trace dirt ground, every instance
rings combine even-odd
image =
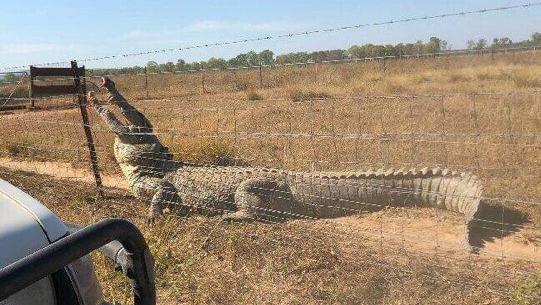
[[[192,217],[185,219],[169,217],[152,226],[146,224],[146,206],[133,198],[123,189],[108,188],[106,200],[96,198],[88,173],[71,180],[66,164],[55,164],[57,170],[47,173],[31,173],[1,168],[0,177],[14,183],[40,200],[66,221],[88,224],[107,217],[122,217],[131,220],[143,230],[156,259],[159,304],[243,304],[247,303],[280,304],[507,304],[525,299],[529,302],[539,297],[538,291],[530,288],[539,284],[534,270],[538,270],[541,256],[538,240],[528,240],[523,237],[529,235],[527,225],[516,233],[495,239],[489,232],[480,255],[468,254],[462,243],[464,226],[459,215],[429,209],[391,209],[338,219],[311,221],[293,220],[283,224],[225,224],[214,218]],[[108,299],[125,302],[130,295],[126,285],[103,258],[96,255],[95,262]],[[34,169],[54,168],[51,163],[45,167],[33,165]],[[2,164],[13,166],[16,162]]]

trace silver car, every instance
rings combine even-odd
[[[104,301],[101,289],[95,275],[89,253],[98,250],[114,261],[119,271],[123,272],[131,281],[134,292],[134,304],[155,304],[153,261],[145,241],[138,229],[132,224],[124,220],[118,219],[105,220],[84,228],[79,228],[67,225],[38,201],[19,189],[0,178],[0,304],[57,305],[69,304],[92,305],[108,304]]]

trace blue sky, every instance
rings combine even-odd
[[[168,48],[176,48],[194,44],[280,34],[316,29],[383,21],[395,19],[519,4],[528,2],[508,0],[400,1],[328,1],[296,1],[292,0],[256,1],[231,0],[227,1],[183,1],[101,0],[85,1],[62,0],[48,1],[26,0],[22,1],[3,1],[0,16],[0,67],[66,60]],[[309,51],[321,49],[346,48],[353,44],[413,42],[437,36],[448,41],[453,48],[463,48],[468,39],[489,38],[507,36],[514,40],[527,39],[532,32],[541,31],[541,6],[531,8],[452,18],[364,28],[355,30],[262,42],[253,42],[236,46],[216,47],[156,55],[149,55],[88,63],[88,67],[102,67],[136,65],[144,65],[148,60],[165,61],[175,61],[180,58],[190,61],[207,59],[211,56],[229,58],[239,53],[251,50],[259,51],[268,48],[279,54],[297,50]]]

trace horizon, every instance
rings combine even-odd
[[[99,10],[94,9],[82,14],[84,18],[79,21],[73,18],[58,18],[56,24],[49,21],[57,14],[73,11],[88,6],[89,1],[79,2],[75,8],[69,6],[66,0],[39,6],[35,0],[22,3],[5,3],[6,11],[26,11],[35,21],[31,24],[22,23],[20,18],[10,15],[0,20],[0,28],[12,29],[0,34],[0,69],[9,66],[26,65],[161,49],[177,48],[194,45],[272,35],[277,36],[289,33],[367,23],[381,22],[406,18],[516,5],[516,1],[478,1],[468,2],[463,0],[441,4],[424,1],[409,3],[390,1],[386,3],[359,3],[349,0],[331,4],[321,1],[312,1],[308,7],[305,1],[262,3],[255,5],[247,1],[237,0],[225,6],[217,1],[207,1],[203,3],[188,0],[184,5],[170,1],[147,3],[140,1],[120,1],[111,4],[102,0],[92,2]],[[418,40],[426,41],[431,37],[438,37],[449,42],[452,49],[464,49],[467,41],[485,38],[490,42],[492,38],[508,37],[515,41],[527,40],[533,32],[540,31],[536,19],[541,7],[531,7],[505,11],[387,25],[363,27],[359,29],[280,39],[250,42],[236,45],[202,48],[165,53],[113,59],[84,63],[90,69],[144,66],[148,61],[165,62],[176,62],[180,57],[187,62],[206,60],[212,57],[228,59],[252,50],[258,52],[269,49],[277,55],[295,52],[308,52],[336,49],[346,49],[353,45],[412,43]],[[99,18],[114,19],[111,24],[90,22]],[[276,7],[288,7],[292,9],[280,12]],[[161,20],[157,21],[153,13],[161,13]],[[41,26],[39,33],[35,31],[36,25]],[[215,6],[220,6],[221,10],[216,13]]]

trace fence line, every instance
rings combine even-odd
[[[289,98],[276,97],[274,98],[265,98],[250,102],[254,103],[277,102],[295,102],[292,105],[302,104],[306,102],[331,101],[350,100],[371,100],[375,99],[392,100],[408,100],[426,98],[432,98],[477,97],[485,96],[486,97],[501,97],[524,96],[530,95],[537,96],[541,94],[541,90],[534,90],[513,92],[476,92],[464,93],[460,92],[452,93],[438,93],[434,94],[422,93],[394,94],[380,95],[374,95],[368,94],[364,95],[344,96],[312,97],[305,100],[296,102]],[[79,96],[81,94],[64,94],[66,95],[43,96],[38,96],[33,98],[25,97],[13,97],[9,100],[23,102],[33,100],[56,100],[64,98],[71,98]],[[220,103],[223,102],[235,103],[249,101],[246,99],[219,99],[213,98],[210,102]],[[269,106],[255,106],[240,108],[236,110],[243,111],[249,111],[274,107],[273,104]],[[221,110],[224,108],[210,107],[196,107],[206,111],[216,111]],[[169,108],[173,110],[184,110],[194,108],[189,105],[184,106]],[[189,101],[200,101],[198,97],[186,97],[182,100]],[[134,103],[146,103],[146,99],[133,100]],[[154,97],[154,99],[160,99],[160,97]],[[0,98],[1,100],[8,98]],[[77,106],[74,103],[73,107]]]
[[[534,46],[516,47],[507,48],[489,49],[475,50],[469,49],[453,50],[441,52],[414,54],[375,56],[373,57],[351,57],[340,59],[315,61],[311,60],[302,62],[288,63],[281,64],[277,63],[270,65],[266,64],[235,67],[211,68],[206,68],[175,71],[166,71],[139,73],[119,73],[101,74],[90,76],[86,78],[98,78],[104,76],[112,77],[119,76],[147,76],[156,75],[179,74],[188,74],[210,72],[248,70],[258,70],[262,68],[267,69],[300,66],[304,66],[322,64],[329,64],[352,63],[392,60],[398,60],[419,59],[445,57],[453,56],[474,55],[492,55],[502,53],[529,52],[527,51],[537,52],[541,45]]]
[[[541,206],[541,201],[535,201],[521,200],[498,197],[488,197],[484,196],[480,198],[483,200],[495,202],[503,202],[517,204],[523,204],[535,206]],[[365,186],[366,189],[371,187],[378,188],[388,188],[400,193],[401,192],[409,193],[406,190],[383,184],[381,185],[371,183],[370,186]],[[40,147],[35,145],[26,145],[17,143],[17,142],[8,141],[5,143],[12,143],[19,147],[34,149],[38,151],[45,147],[50,150],[51,146],[44,146]],[[462,195],[457,196],[436,192],[432,192],[428,189],[420,189],[431,195],[442,195],[453,198],[455,197],[460,198],[470,198]],[[381,170],[377,172],[372,170],[359,173],[372,173],[374,175],[384,176],[385,173]],[[63,150],[67,150],[80,152],[82,149],[68,148],[52,148],[59,151]],[[353,173],[346,171],[336,172],[345,177]],[[139,156],[140,159],[147,159],[150,161],[159,161],[159,160],[143,156]],[[191,163],[184,161],[169,161],[181,165]],[[416,169],[410,169],[420,174],[424,169],[414,170]],[[147,167],[146,170],[150,171],[161,170]],[[96,150],[98,151],[105,152],[108,148],[103,148]],[[329,175],[329,173],[322,172],[321,176]],[[211,165],[204,165],[210,168],[214,167]],[[323,197],[323,199],[332,199],[331,197],[327,198]],[[276,169],[268,169],[272,171]],[[442,165],[445,167],[449,165]],[[327,184],[320,184],[325,186]],[[291,171],[294,173],[297,171]]]
[[[534,55],[541,47],[541,45],[514,47],[504,48],[490,48],[478,50],[472,49],[461,49],[430,53],[409,54],[366,57],[351,57],[339,59],[315,61],[311,60],[300,62],[279,64],[281,63],[253,65],[236,67],[208,68],[168,71],[128,73],[99,73],[95,75],[90,75],[80,78],[89,79],[93,79],[100,78],[104,76],[110,77],[127,76],[146,76],[178,74],[190,74],[214,72],[227,71],[252,70],[267,69],[274,69],[287,67],[304,66],[322,64],[339,64],[352,63],[371,62],[375,61],[420,59],[474,55],[487,55],[529,52],[534,52]],[[46,78],[38,78],[34,81],[45,82],[66,81],[73,80],[73,77],[48,77]],[[0,81],[0,85],[16,84],[16,81],[11,82]],[[23,74],[28,72],[22,71],[4,72],[4,74],[15,73]],[[92,68],[88,72],[92,73]],[[101,69],[93,69],[98,71]]]
[[[315,203],[309,204],[318,207],[331,208],[348,211],[366,213],[362,207],[383,208],[401,209],[403,207],[384,204],[380,204],[342,199],[339,201],[348,201],[351,203],[360,205],[362,209],[352,209]],[[413,194],[417,192],[387,184],[379,184],[371,182],[363,185],[363,188],[375,190],[388,189],[398,193],[407,194]],[[458,200],[463,199],[474,198],[470,196],[449,194],[432,191],[430,189],[420,188],[418,192],[425,192],[429,195],[436,196],[442,195]],[[477,217],[475,220],[488,223],[505,225],[520,228],[540,228],[538,227],[505,222],[498,222],[490,219],[486,219]],[[307,219],[320,219],[300,214],[296,214],[285,211],[269,210],[271,209],[259,208],[265,211],[279,213],[288,216],[292,216]],[[275,189],[255,188],[261,191],[270,191],[286,195],[290,193]],[[482,200],[506,202],[508,199],[501,198],[481,197]],[[313,195],[308,195],[317,199],[328,200],[332,200],[332,197]],[[509,233],[514,232],[514,230],[487,228],[484,229],[503,231]],[[515,202],[532,204],[541,205],[541,202],[536,202],[512,201]],[[144,170],[151,172],[157,169],[154,168],[148,168]],[[329,184],[321,183],[322,186],[330,186],[335,184]],[[222,212],[230,212],[233,210],[219,210]],[[356,184],[347,186],[357,186],[359,185]],[[372,173],[376,176],[376,171]],[[384,175],[382,171],[379,175]],[[31,146],[22,146],[26,148]],[[177,163],[181,161],[173,161]],[[190,164],[185,162],[182,164]],[[364,180],[368,181],[371,179],[366,179]],[[235,202],[229,202],[233,204]],[[187,206],[194,207],[189,205]]]
[[[443,270],[452,270],[449,265],[460,264],[474,257],[470,255],[463,257],[452,252],[461,249],[461,242],[439,238],[444,234],[441,227],[445,224],[440,219],[444,217],[436,210],[436,215],[429,217],[437,224],[427,228],[422,236],[417,232],[406,229],[396,230],[385,228],[385,220],[379,218],[380,227],[367,225],[357,228],[334,219],[326,220],[299,213],[253,206],[261,212],[255,220],[272,224],[281,224],[285,219],[296,218],[307,220],[319,220],[330,227],[341,230],[337,232],[331,230],[327,233],[338,238],[354,238],[361,239],[374,246],[375,252],[379,248],[382,253],[387,253],[389,249],[398,249],[420,255],[435,256],[435,261],[431,264]],[[541,261],[540,257],[524,255],[514,252],[502,243],[500,248],[486,248],[473,245],[472,248],[488,258],[498,259],[503,264],[514,264],[513,268],[506,269],[505,278],[514,279],[526,279],[535,275]],[[400,202],[389,205],[358,201],[351,201],[352,207],[343,207],[332,204],[333,197],[326,194],[313,194],[314,202],[310,204],[315,208],[327,208],[338,212],[342,211],[356,215],[365,215],[370,208],[387,209],[403,213],[409,210]],[[538,225],[509,222],[508,220],[481,216],[473,218],[483,232],[492,232],[489,236],[506,236],[520,230],[539,230]],[[512,287],[477,282],[475,278],[455,280],[446,273],[426,274],[429,279],[444,280],[449,285],[468,288],[477,287],[502,298],[507,298]],[[57,125],[82,125],[64,119],[50,120],[36,119],[22,115],[11,118],[10,115],[0,118],[0,122],[20,121],[26,124],[43,123]],[[362,186],[375,192],[390,192],[413,195],[414,191],[398,187],[385,183],[372,183]],[[540,202],[511,199],[511,198],[483,196],[481,200],[502,203],[524,204],[540,206]],[[169,202],[174,210],[183,206],[194,209],[199,208],[220,214],[228,213],[233,210],[215,208],[211,206],[202,207],[181,202]],[[464,200],[465,196],[433,191],[424,187],[418,190],[432,196],[446,196],[451,200]],[[274,189],[258,188],[258,192],[271,192],[280,198],[290,195],[286,192]],[[441,133],[427,133],[432,137],[449,137],[456,135],[443,128]],[[252,136],[263,138],[277,135],[274,133],[251,132]],[[386,259],[393,262],[409,257],[397,254]],[[334,131],[334,133],[322,135],[327,139],[340,137],[342,133]],[[241,139],[244,132],[237,129],[231,133],[237,139]],[[59,150],[71,149],[75,152],[84,150],[76,147],[53,147]],[[96,131],[105,132],[104,128],[96,124],[89,124]],[[178,136],[171,128],[161,129],[166,134]],[[147,168],[141,167],[141,170],[152,173],[158,169],[151,166]],[[300,134],[290,131],[279,136],[290,137]],[[319,232],[317,228],[306,226],[305,231]],[[397,270],[405,273],[409,267],[401,265]],[[398,134],[408,137],[416,133],[403,132]],[[493,134],[503,140],[508,134]],[[99,151],[106,150],[105,146],[95,146]],[[320,186],[330,186],[335,184],[322,182]],[[35,145],[26,145],[14,142],[19,145],[35,148]],[[475,136],[480,133],[468,133],[462,135]],[[521,136],[538,135],[535,133],[528,133]],[[29,130],[24,133],[30,136],[33,131]],[[521,133],[514,133],[513,137],[520,137]],[[443,112],[447,112],[445,103],[443,103]],[[373,264],[376,262],[367,259],[368,263]],[[198,112],[200,108],[194,108],[193,112]],[[501,205],[502,215],[505,205]],[[524,267],[515,266],[521,263]],[[525,296],[534,300],[533,296]],[[41,136],[44,140],[50,138]],[[189,196],[199,196],[197,193]],[[225,131],[218,130],[218,134]],[[393,134],[390,130],[385,132]],[[219,108],[213,108],[214,112]],[[42,134],[36,131],[36,135]]]

